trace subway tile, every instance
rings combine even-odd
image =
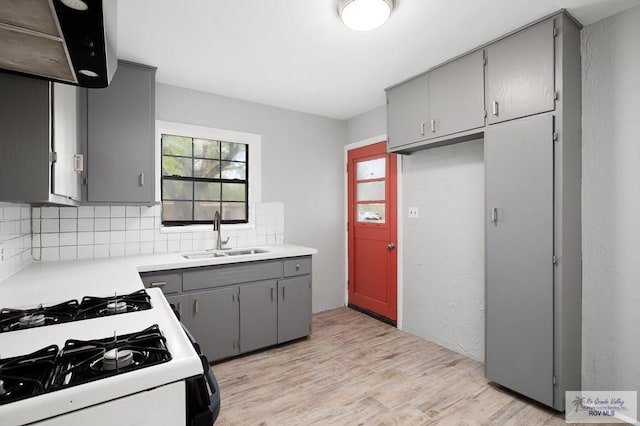
[[[43,207],[41,213],[41,217],[44,218],[50,218],[48,219],[55,218],[59,218],[59,208],[57,207]]]
[[[134,218],[139,218],[141,214],[141,210],[139,206],[126,206],[126,217],[129,218],[129,217]]]
[[[49,234],[40,234],[41,236],[41,246],[44,247],[55,247],[59,246],[60,240],[59,234],[57,233],[53,233]]]
[[[113,218],[115,217],[120,218],[124,218],[126,214],[126,210],[125,206],[111,206],[111,212],[110,216]]]
[[[96,245],[101,244],[109,244],[110,242],[110,232],[106,231],[107,232],[95,232],[94,235],[94,242]]]
[[[180,251],[182,252],[186,252],[193,251],[193,241],[191,240],[184,240],[180,241]]]
[[[60,220],[58,219],[41,219],[41,232],[44,233],[56,233],[60,231]]]
[[[141,230],[140,233],[140,241],[145,242],[153,242],[154,240],[154,231],[152,230]]]
[[[66,246],[77,245],[78,240],[77,237],[77,233],[75,232],[69,232],[67,233],[60,233],[60,246]],[[62,251],[61,253],[61,258],[62,256]]]
[[[110,210],[110,206],[95,206],[95,211],[94,213],[96,218],[107,218],[111,216]]]
[[[20,229],[20,233],[23,234],[30,234],[31,232],[31,223],[30,219],[22,219],[21,222]]]
[[[183,241],[188,241],[193,240],[193,233],[189,232],[183,232],[177,234],[180,235],[180,240]]]
[[[31,216],[35,219],[35,218],[39,219],[41,216],[41,208],[39,207],[33,207]],[[1,220],[1,216],[0,218]]]
[[[0,221],[2,221],[4,217],[4,209],[0,203]]]
[[[111,245],[116,244],[120,244],[125,243],[126,239],[126,235],[125,231],[111,231],[110,234],[110,243]]]
[[[110,246],[108,245],[95,245],[94,247],[93,245],[94,253],[94,258],[106,258],[110,256]]]
[[[142,242],[140,245],[140,254],[152,254],[154,251],[154,243],[152,242]]]
[[[129,256],[132,255],[139,255],[140,253],[140,244],[138,243],[128,243],[126,244],[125,245],[125,255]]]
[[[75,246],[67,246],[65,247],[60,247],[60,260],[72,260],[77,259],[77,247]]]
[[[180,241],[171,241],[171,240],[167,242],[168,252],[171,253],[180,252]]]
[[[139,243],[140,241],[140,231],[138,230],[127,230],[129,231],[125,231],[125,237],[126,243]]]
[[[111,244],[109,245],[110,257],[114,257],[123,256],[125,255],[125,244],[123,243],[121,244]]]
[[[193,240],[192,250],[195,251],[200,251],[205,250],[205,240]]]
[[[140,228],[140,219],[138,218],[133,218],[127,217],[125,222],[126,228],[126,230],[139,230]]]
[[[145,218],[149,217],[153,218],[154,216],[154,207],[156,206],[143,206],[145,207],[141,207],[140,216]]]
[[[29,219],[31,215],[30,208],[28,207],[22,207],[21,210],[21,219]]]
[[[110,229],[113,231],[124,231],[126,227],[125,224],[125,218],[121,218],[113,217],[110,220]]]
[[[82,206],[78,208],[78,218],[94,218],[95,216],[95,211],[94,206]]]
[[[94,225],[94,230],[97,231],[109,231],[110,229],[110,219],[108,218],[100,218],[96,217]]]
[[[7,221],[20,220],[21,218],[21,208],[19,207],[5,207],[4,210],[4,216],[3,220]]]
[[[77,219],[60,219],[60,232],[77,232],[78,228],[77,223]]]
[[[41,248],[41,234],[32,234],[32,238],[31,247]]]
[[[167,253],[167,242],[166,240],[164,241],[154,241],[153,246],[154,253]]]
[[[79,218],[78,221],[78,231],[81,232],[87,232],[94,231],[94,219],[92,218]]]
[[[77,247],[77,255],[78,259],[92,259],[94,256],[94,246],[92,245],[81,245]]]
[[[32,232],[35,233],[40,233],[41,231],[41,220],[39,219],[33,219],[32,222]]]
[[[163,235],[166,235],[168,240],[171,241],[177,241],[181,240],[181,238],[180,233],[170,233],[166,234]]]
[[[92,232],[78,232],[77,237],[78,238],[77,243],[79,245],[93,245],[94,243],[94,233]]]
[[[270,246],[273,245],[275,245],[276,241],[275,239],[275,235],[272,235],[268,234],[267,236],[267,240],[266,244]]]
[[[73,207],[62,207],[64,208],[60,208],[60,218],[69,219],[78,217],[78,213],[77,208]]]
[[[140,220],[140,229],[154,229],[154,218],[152,217],[142,217]]]
[[[282,234],[276,234],[276,243],[277,245],[281,245],[284,244],[284,235]]]
[[[59,248],[57,247],[48,247],[46,248],[42,248],[41,250],[40,259],[43,261],[56,261],[60,260]]]

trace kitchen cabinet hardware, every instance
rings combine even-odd
[[[274,300],[274,288],[272,288],[274,287],[270,288],[270,298],[272,304]]]
[[[165,287],[167,283],[166,281],[162,281],[158,282],[152,282],[150,283],[150,287],[161,288]]]
[[[390,249],[390,250],[395,248],[395,244],[392,242],[391,242],[387,244],[387,248]]]
[[[425,134],[425,124],[426,123],[422,122],[420,124],[420,133],[423,137]]]
[[[492,207],[491,218],[491,222],[495,224],[497,224],[498,218],[498,209],[494,207],[493,209]]]
[[[282,299],[284,303],[285,300],[285,288],[283,285],[282,290]]]
[[[434,133],[436,132],[436,123],[434,119],[432,119],[431,121],[430,119],[431,128],[431,132]]]
[[[200,300],[196,299],[194,301],[194,313],[197,314],[199,310],[199,301]]]
[[[296,270],[298,270],[302,267],[301,266],[299,263],[295,265]]]
[[[73,168],[76,173],[82,173],[84,170],[84,156],[80,154],[74,154],[73,159]]]
[[[182,302],[178,302],[177,304],[179,316],[182,317]]]
[[[139,176],[139,182],[140,186],[144,186],[145,184],[145,175],[143,171]]]
[[[498,101],[493,101],[492,106],[492,112],[494,116],[498,116],[499,114],[499,105]]]

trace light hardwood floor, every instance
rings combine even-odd
[[[565,416],[488,383],[484,376],[482,364],[437,345],[382,323],[348,308],[340,308],[314,315],[312,337],[300,341],[216,364],[212,367],[220,386],[222,402],[217,425],[423,425],[429,424],[496,425],[563,425]]]

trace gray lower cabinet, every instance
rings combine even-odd
[[[311,333],[311,315],[312,311],[311,296],[311,256],[298,257],[178,270],[141,273],[141,278],[146,288],[160,288],[179,313],[182,321],[196,339],[209,361],[214,361],[307,336]]]
[[[153,204],[155,200],[155,72],[155,68],[123,61],[119,61],[118,68],[109,87],[102,89],[87,89],[87,108],[87,194],[85,200],[91,203],[108,203]]]
[[[278,343],[285,342],[309,335],[311,332],[311,277],[308,275],[298,277],[285,279],[278,281],[278,319],[277,323],[278,329]]]
[[[82,158],[78,156],[80,152],[80,137],[83,127],[80,117],[80,91],[77,87],[64,84],[53,83],[37,79],[0,72],[0,127],[4,143],[0,143],[0,156],[2,163],[0,170],[0,200],[17,202],[77,205],[81,197],[80,185],[81,181]]]
[[[483,127],[485,123],[484,94],[484,62],[483,51],[477,51],[447,64],[428,73],[429,87],[429,124],[427,133],[430,138],[434,138]]]
[[[389,149],[420,141],[426,139],[427,123],[429,116],[428,108],[429,104],[428,99],[428,79],[427,75],[423,75],[395,87],[387,91],[387,129],[388,145]]]
[[[553,214],[553,115],[547,114],[527,119],[491,126],[486,133],[486,201],[488,222],[486,232],[486,374],[488,379],[548,405],[553,405],[554,389],[554,343]]]
[[[241,352],[246,352],[266,347],[278,343],[278,317],[279,307],[276,298],[276,291],[277,281],[269,281],[239,286],[240,324],[240,335],[241,337],[240,348]]]
[[[553,110],[555,105],[555,75],[554,20],[548,20],[495,43],[487,47],[486,98],[489,124],[500,122]]]

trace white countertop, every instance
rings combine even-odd
[[[316,249],[292,245],[258,247],[268,252],[241,256],[200,259],[185,259],[181,253],[144,255],[101,259],[52,262],[34,262],[26,268],[4,281],[0,282],[0,308],[12,308],[31,307],[38,304],[51,304],[72,299],[80,299],[85,296],[103,296],[128,293],[144,288],[138,273],[145,272],[218,265],[310,255],[318,253]]]

